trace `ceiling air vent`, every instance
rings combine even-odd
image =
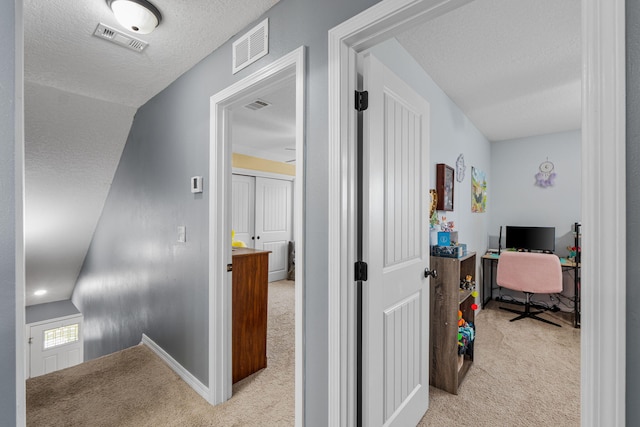
[[[233,43],[232,73],[234,74],[256,61],[268,53],[268,18],[267,18],[240,38]]]
[[[257,110],[261,109],[270,105],[269,103],[265,101],[260,99],[256,99],[256,100],[252,102],[249,104],[245,105],[245,108],[247,108],[251,110]]]
[[[130,36],[129,35],[107,26],[106,24],[99,23],[93,35],[103,39],[109,41],[137,52],[142,52],[148,45],[148,43]]]

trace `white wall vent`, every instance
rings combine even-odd
[[[112,28],[104,24],[99,23],[93,35],[105,40],[110,41],[121,46],[128,48],[137,52],[142,52],[148,45],[148,43],[130,36],[129,35]]]
[[[266,55],[268,52],[268,18],[267,18],[240,38],[233,43],[232,48],[233,53],[232,64],[232,73],[234,74]]]

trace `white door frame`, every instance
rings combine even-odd
[[[230,209],[230,190],[232,169],[231,164],[232,146],[229,133],[227,107],[250,93],[294,75],[296,88],[296,170],[294,196],[294,239],[296,243],[295,300],[295,419],[297,425],[301,425],[303,418],[303,343],[304,251],[303,218],[304,158],[305,48],[302,46],[211,97],[210,104],[211,117],[209,174],[211,185],[210,191],[209,246],[209,402],[213,404],[221,403],[229,398],[232,392],[231,347],[231,285],[226,267],[231,262]]]
[[[582,118],[582,217],[583,241],[581,359],[581,425],[625,426],[626,245],[625,95],[625,0],[582,0]],[[353,292],[353,267],[355,260],[355,177],[356,117],[353,94],[356,87],[355,57],[357,53],[401,32],[410,26],[434,18],[469,2],[471,0],[384,0],[329,31],[329,251],[328,255],[329,271],[328,344],[329,382],[328,387],[329,425],[354,425],[356,410],[355,296]]]

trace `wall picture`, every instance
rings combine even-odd
[[[485,172],[482,171],[472,166],[472,199],[471,208],[472,212],[477,213],[484,213],[486,209],[486,191],[487,185]]]
[[[441,163],[436,165],[436,181],[437,203],[437,210],[453,211],[454,169],[446,164]]]

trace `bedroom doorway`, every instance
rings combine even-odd
[[[582,0],[583,69],[582,104],[583,133],[582,210],[583,225],[592,233],[583,250],[583,317],[581,355],[584,365],[581,373],[582,419],[586,425],[624,419],[624,356],[625,352],[624,331],[625,312],[614,308],[625,306],[625,242],[603,231],[611,229],[610,219],[600,209],[602,199],[610,200],[617,215],[614,220],[616,229],[625,230],[625,120],[625,84],[624,1],[614,1],[606,5],[594,0]],[[329,31],[329,126],[330,130],[329,187],[329,320],[330,361],[329,366],[329,423],[337,424],[356,420],[357,349],[345,338],[353,336],[357,322],[354,316],[356,300],[353,288],[355,233],[353,226],[354,213],[350,196],[354,180],[357,119],[353,94],[358,82],[354,59],[358,53],[397,34],[410,26],[444,14],[468,2],[464,0],[437,1],[433,0],[399,0],[379,3]],[[606,294],[596,291],[599,283],[608,283],[612,286]],[[601,150],[602,134],[606,137],[609,150]],[[598,352],[608,342],[606,353]],[[611,277],[620,278],[612,283]]]
[[[292,206],[293,240],[296,248],[294,277],[295,281],[294,311],[295,337],[295,420],[302,420],[302,383],[302,332],[304,281],[303,227],[304,153],[304,47],[300,47],[287,55],[213,96],[211,100],[210,178],[211,184],[210,215],[210,266],[209,270],[210,296],[209,345],[211,358],[209,364],[210,403],[217,404],[225,401],[232,396],[232,358],[231,277],[227,266],[232,264],[232,173],[258,175],[272,179],[283,178],[282,171],[269,171],[265,164],[270,164],[265,157],[266,146],[247,148],[254,155],[242,154],[263,165],[256,168],[234,159],[235,148],[242,144],[234,144],[234,133],[241,130],[234,125],[233,116],[245,114],[244,107],[258,100],[260,104],[272,94],[285,87],[292,90],[294,125],[283,161],[277,162],[295,164],[293,172],[286,179],[293,183]]]

